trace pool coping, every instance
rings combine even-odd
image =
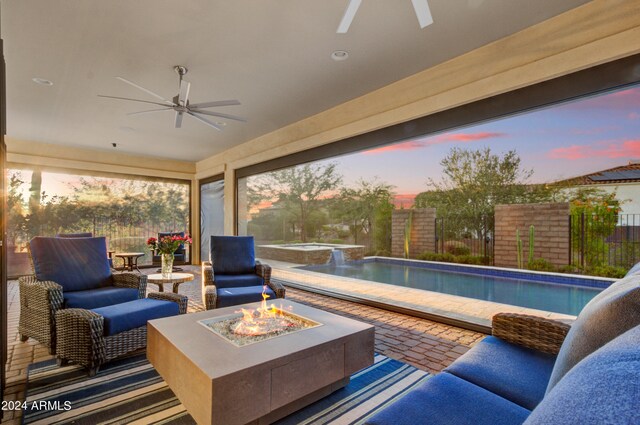
[[[571,323],[576,316],[510,305],[417,289],[358,279],[330,275],[297,268],[299,264],[286,263],[264,259],[273,266],[272,278],[286,285],[331,296],[420,317],[484,333],[491,333],[491,319],[495,313],[508,312],[534,315]]]

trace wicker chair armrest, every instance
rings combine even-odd
[[[99,314],[89,310],[79,308],[61,309],[56,314],[56,325],[58,340],[56,351],[57,358],[72,360],[88,367],[93,368],[103,362],[106,356],[106,349],[104,341],[104,318]]]
[[[214,285],[214,272],[212,263],[209,261],[204,261],[201,266],[202,270],[202,282],[203,286]]]
[[[276,281],[270,280],[267,284],[275,293],[276,294],[276,298],[285,298],[286,289],[285,288],[281,283]]]
[[[183,295],[173,293],[157,292],[153,292],[148,294],[147,298],[168,301],[174,302],[178,304],[179,308],[179,313],[184,315],[187,311],[188,301],[188,297]]]
[[[146,294],[147,282],[147,276],[134,273],[120,273],[116,274],[112,274],[114,286],[118,287],[127,288],[138,289],[138,298],[144,298]]]
[[[212,285],[207,285],[202,287],[202,298],[204,306],[206,310],[215,309],[217,300],[217,289],[215,285],[211,284]]]
[[[559,321],[541,317],[514,313],[499,313],[493,316],[492,323],[492,335],[512,343],[554,355],[558,353],[567,333],[570,329],[570,325]]]
[[[60,309],[63,303],[63,290],[62,286],[52,281],[41,281],[31,275],[18,278],[19,283],[20,301],[22,306],[28,306],[33,309],[45,312],[49,312],[54,316],[56,311]]]
[[[257,274],[264,279],[265,284],[269,285],[270,279],[271,281],[272,268],[268,264],[264,264],[259,261],[256,261],[256,274]]]

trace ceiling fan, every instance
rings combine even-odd
[[[161,106],[161,108],[147,110],[129,113],[126,115],[135,115],[167,111],[171,110],[175,111],[175,128],[181,128],[183,117],[186,114],[207,125],[217,130],[221,131],[224,124],[213,122],[204,116],[210,116],[233,120],[237,121],[246,122],[244,118],[238,116],[216,112],[204,111],[208,108],[227,106],[240,105],[239,100],[229,100],[213,101],[194,104],[189,103],[190,82],[183,80],[183,76],[189,71],[186,67],[178,65],[173,68],[179,76],[179,93],[171,100],[166,99],[159,95],[131,81],[119,76],[115,78],[140,90],[162,101],[163,103],[144,100],[104,95],[97,95],[100,97],[124,100],[145,103]]]
[[[433,23],[433,19],[431,13],[427,0],[412,0],[413,6],[421,28],[424,28]],[[346,33],[348,30],[354,18],[356,13],[362,2],[362,0],[350,0],[346,10],[340,23],[337,30],[337,33]]]

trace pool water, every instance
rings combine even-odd
[[[366,261],[340,265],[330,264],[302,267],[311,271],[346,277],[372,281],[477,299],[573,315],[577,315],[588,302],[603,289],[564,283],[554,283],[509,277],[490,276],[465,272],[437,270],[426,267],[420,267],[376,261]]]

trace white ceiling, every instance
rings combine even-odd
[[[1,34],[4,40],[7,72],[7,133],[12,138],[80,147],[110,149],[114,141],[122,152],[193,161],[199,160],[339,104],[542,21],[587,2],[583,0],[429,0],[434,23],[421,31],[410,0],[364,0],[347,35],[335,32],[349,0],[4,0],[1,4]],[[185,79],[191,82],[191,103],[238,98],[243,105],[213,109],[246,117],[247,123],[228,121],[222,133],[186,116],[181,129],[174,129],[174,112],[129,116],[125,113],[149,109],[149,105],[99,98],[97,94],[156,100],[112,77],[119,75],[171,99],[178,91],[178,81],[172,66],[180,64],[190,68]],[[335,63],[329,55],[337,49],[349,51],[349,60]],[[51,80],[55,85],[48,87],[34,84],[34,76]]]

